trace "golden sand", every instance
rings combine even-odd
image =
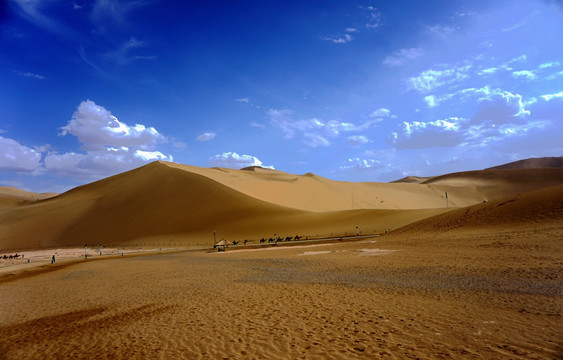
[[[525,231],[477,232],[443,239],[436,244],[429,237],[414,244],[391,235],[378,238],[375,243],[353,242],[304,247],[277,248],[273,251],[244,251],[219,253],[189,252],[85,260],[59,265],[47,265],[37,272],[3,277],[0,281],[0,301],[4,310],[0,313],[1,352],[7,358],[210,358],[342,358],[428,358],[473,356],[484,358],[557,358],[561,353],[561,245],[562,227],[558,226]],[[371,251],[386,251],[378,256],[361,256]]]
[[[243,174],[210,168],[225,175],[208,175],[165,164],[157,164],[82,187],[57,197],[23,204],[6,201],[8,207],[0,211],[0,235],[3,253],[23,252],[31,262],[0,260],[0,358],[73,358],[286,359],[425,358],[554,359],[563,357],[562,281],[563,269],[563,184],[560,171],[491,171],[428,179],[436,184],[409,183],[402,196],[418,199],[413,208],[389,209],[381,208],[330,210],[331,200],[326,202],[326,212],[277,204],[273,194],[267,201],[258,199],[269,191],[236,188],[243,184],[229,178]],[[257,240],[263,236],[354,234],[356,225],[363,235],[378,233],[369,239],[322,242],[284,242],[261,245]],[[425,186],[445,186],[474,205],[442,209],[431,205],[439,200]],[[228,240],[251,238],[249,246],[229,246],[225,252],[209,252],[212,228]],[[266,177],[253,183],[276,192],[270,183],[275,172],[253,171]],[[375,192],[363,201],[378,203],[383,193]],[[298,184],[309,180],[291,180],[291,175],[280,173],[281,180]],[[90,243],[91,257],[83,259],[84,243]],[[102,243],[107,246],[100,256],[92,244]],[[345,186],[316,178],[326,186]],[[50,264],[50,257],[56,253],[56,264]],[[282,186],[278,187],[282,198],[286,197]],[[306,184],[304,193],[315,190]],[[486,196],[486,202],[474,200]]]

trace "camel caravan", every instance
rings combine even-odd
[[[295,235],[297,236],[278,237],[275,234],[274,238],[271,237],[267,239],[263,237],[259,241],[260,244],[268,243],[272,243],[276,244],[283,241],[288,242],[292,241],[297,241],[303,238],[303,236]],[[213,248],[219,251],[225,251],[227,247],[239,245],[240,241],[234,241],[234,240],[230,243],[223,239],[215,244]],[[245,247],[250,240],[246,239],[243,242]]]
[[[0,259],[6,260],[9,259],[17,259],[21,256],[23,260],[24,256],[25,255],[21,255],[16,253],[15,255],[4,255],[0,257]]]

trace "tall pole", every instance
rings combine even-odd
[[[214,240],[213,245],[217,244],[216,243],[216,233],[214,229],[213,234],[213,238]]]
[[[359,236],[358,226],[356,226],[356,236]]]
[[[449,207],[448,193],[446,190],[445,194],[447,206],[448,209]]]

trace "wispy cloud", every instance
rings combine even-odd
[[[515,78],[520,79],[532,80],[536,78],[536,75],[534,71],[524,70],[519,70],[521,71],[516,71],[512,72],[512,76]]]
[[[380,121],[377,119],[370,119],[358,125],[353,123],[336,120],[332,120],[326,121],[318,118],[300,119],[293,119],[293,111],[286,109],[270,109],[267,113],[270,118],[270,124],[275,128],[281,130],[287,140],[298,136],[302,138],[303,143],[310,147],[330,146],[330,139],[338,138],[342,133],[357,132],[365,131],[373,125]]]
[[[459,82],[467,79],[470,77],[469,70],[473,66],[469,65],[449,67],[443,65],[436,69],[431,69],[424,71],[417,76],[413,77],[407,79],[408,88],[422,93],[431,91],[442,86]]]
[[[134,60],[153,60],[157,57],[153,55],[143,55],[135,54],[135,50],[147,47],[146,42],[135,38],[136,37],[131,37],[130,39],[124,42],[116,49],[108,52],[104,55],[105,59],[110,61],[114,64],[125,65],[129,63]]]
[[[396,116],[392,114],[390,110],[386,108],[379,108],[371,113],[369,116],[370,118],[379,119],[380,121],[384,119],[382,118],[396,118]]]
[[[196,140],[202,142],[210,141],[216,137],[216,133],[206,132],[202,134],[198,136],[197,136]]]
[[[370,141],[366,136],[362,135],[353,135],[355,136],[351,136],[347,137],[347,140],[348,144],[354,147],[358,147],[365,144],[369,143]]]
[[[377,28],[381,26],[382,22],[382,16],[378,9],[372,6],[368,6],[363,9],[366,9],[367,13],[366,18],[367,16],[367,22],[365,25],[366,28],[371,29]]]
[[[384,165],[378,160],[372,159],[363,159],[356,157],[354,158],[350,158],[346,160],[344,164],[340,166],[340,170],[347,171],[372,171],[380,168]]]
[[[353,37],[349,34],[345,34],[341,35],[328,37],[321,37],[322,40],[329,41],[336,44],[342,44],[347,43],[353,40]]]
[[[453,33],[455,31],[455,27],[446,25],[435,25],[427,28],[429,32],[439,37],[446,37]]]
[[[393,66],[398,66],[403,65],[407,62],[414,59],[418,58],[424,55],[422,48],[405,48],[393,53],[385,58],[383,62],[384,65]]]
[[[18,72],[19,75],[25,77],[33,79],[42,80],[43,80],[46,78],[45,76],[30,72]]]
[[[44,30],[65,38],[76,38],[75,32],[50,16],[46,14],[45,7],[52,4],[48,2],[40,0],[12,0],[16,6],[16,10],[20,15]]]
[[[561,65],[562,64],[558,61],[550,61],[552,62],[547,62],[540,65],[539,68],[539,69],[543,69],[553,67],[557,67]]]
[[[416,121],[410,122],[404,122],[399,125],[399,129],[391,134],[391,142],[398,149],[416,149],[432,147],[451,147],[461,144],[464,140],[463,134],[459,131],[461,128],[461,124],[465,119],[453,117],[448,119],[425,122]]]

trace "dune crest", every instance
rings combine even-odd
[[[271,169],[254,168],[245,170],[236,170],[224,168],[205,168],[158,161],[143,167],[75,188],[58,196],[21,203],[13,203],[0,212],[0,249],[46,248],[53,247],[81,247],[85,244],[128,245],[212,245],[214,231],[218,237],[230,240],[258,239],[262,237],[304,235],[309,236],[342,234],[363,233],[382,233],[450,210],[544,188],[563,183],[563,169],[492,170],[451,174],[433,178],[422,183],[354,183],[335,181],[311,174],[295,175]],[[446,191],[450,208],[446,208]]]

